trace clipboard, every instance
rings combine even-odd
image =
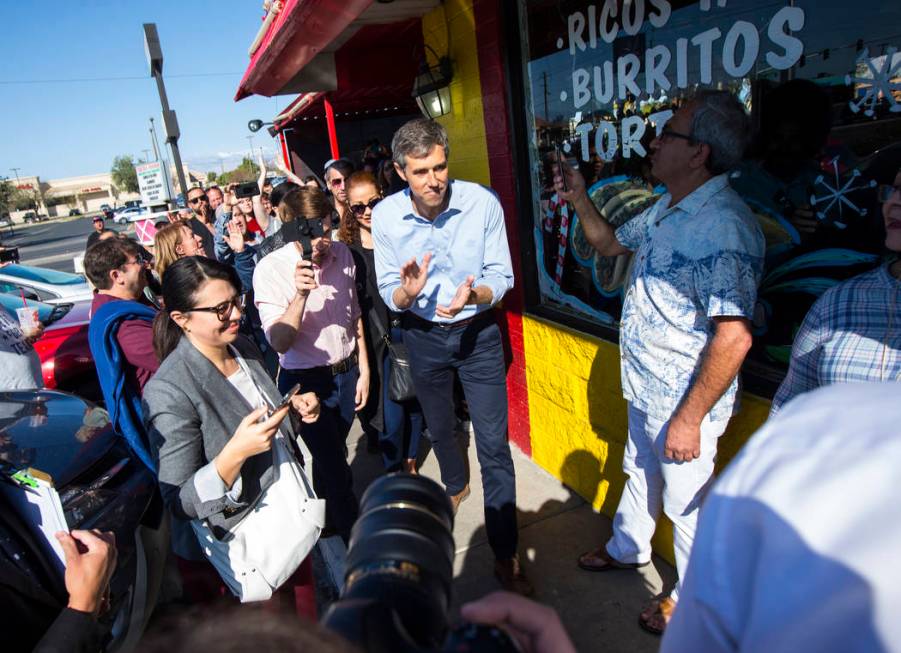
[[[51,563],[62,577],[65,573],[65,554],[54,534],[60,531],[69,531],[59,496],[49,475],[33,468],[26,468],[11,474],[0,472],[3,477],[0,488],[12,508],[32,530],[44,549]]]

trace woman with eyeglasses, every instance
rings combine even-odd
[[[390,311],[379,294],[375,268],[372,232],[372,210],[383,198],[376,177],[367,171],[353,173],[347,180],[348,210],[353,219],[341,223],[338,239],[350,248],[356,264],[356,282],[370,362],[370,392],[368,404],[359,412],[360,421],[368,435],[370,429],[375,432],[378,445],[387,472],[404,471],[416,474],[418,447],[423,428],[423,416],[418,401],[393,402],[388,395],[387,380],[392,369],[385,336],[393,343],[402,343],[402,331],[399,324],[399,315]]]
[[[162,284],[166,307],[154,321],[154,347],[162,364],[143,392],[143,413],[152,451],[158,465],[158,478],[162,495],[173,516],[173,551],[184,560],[203,560],[189,522],[193,520],[207,520],[214,533],[221,534],[241,521],[260,494],[276,479],[270,451],[273,438],[279,430],[291,441],[296,437],[290,413],[299,418],[296,422],[315,423],[320,407],[316,395],[305,388],[286,406],[267,417],[267,410],[278,405],[281,394],[263,366],[262,357],[255,344],[237,333],[245,302],[240,283],[232,267],[204,257],[184,257],[167,267]]]
[[[878,268],[850,279],[826,291],[809,310],[794,341],[789,370],[773,401],[771,415],[775,413],[788,401],[798,395],[824,385],[847,382],[884,381],[901,381],[901,249],[901,169],[897,169],[893,182],[878,187],[885,230],[885,245],[890,254],[889,259]]]
[[[317,393],[323,407],[320,421],[302,427],[301,434],[314,456],[313,482],[319,496],[326,499],[326,531],[332,530],[347,540],[358,510],[351,471],[346,459],[345,442],[356,412],[367,403],[370,371],[355,283],[355,264],[349,249],[342,243],[331,240],[334,212],[326,196],[318,189],[298,188],[284,197],[279,206],[279,215],[284,224],[281,233],[297,231],[299,240],[290,239],[257,262],[253,280],[255,300],[267,340],[279,354],[278,386],[283,392],[298,382]]]

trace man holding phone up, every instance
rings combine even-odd
[[[650,144],[651,173],[668,191],[651,207],[616,229],[601,215],[587,194],[583,175],[565,164],[554,179],[557,193],[575,207],[589,243],[604,257],[633,252],[632,269],[623,304],[620,335],[623,393],[628,405],[628,437],[622,466],[628,478],[614,518],[612,538],[577,558],[579,568],[592,572],[639,568],[650,563],[651,541],[661,509],[673,522],[675,560],[679,578],[670,595],[657,597],[638,617],[643,629],[661,635],[674,609],[694,540],[699,506],[712,480],[718,440],[738,406],[738,372],[752,343],[751,325],[764,259],[765,239],[749,208],[729,186],[727,173],[740,162],[751,130],[743,106],[727,91],[701,91],[674,114]]]
[[[284,197],[281,213],[285,218],[286,244],[261,259],[255,269],[253,280],[255,301],[266,337],[279,356],[278,388],[283,393],[299,382],[304,392],[315,391],[321,405],[320,419],[312,424],[303,424],[300,433],[314,457],[313,480],[317,494],[326,500],[326,530],[333,530],[347,541],[358,512],[351,471],[346,458],[345,442],[356,412],[366,404],[369,385],[369,368],[355,283],[355,266],[350,251],[343,243],[331,241],[332,207],[321,190],[302,188]]]

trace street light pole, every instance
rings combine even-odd
[[[154,123],[154,117],[149,118],[150,123],[150,127],[149,132],[151,137],[152,145],[155,157],[155,161],[159,162],[161,160],[159,150],[157,136]]]
[[[144,33],[145,49],[151,74],[156,82],[162,109],[163,124],[167,142],[170,146],[180,188],[182,195],[187,198],[187,185],[185,180],[184,171],[178,146],[178,141],[180,134],[175,111],[170,109],[162,76],[163,58],[156,23],[146,23],[143,25]]]

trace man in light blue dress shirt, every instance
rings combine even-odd
[[[651,144],[651,173],[669,190],[657,203],[616,230],[603,219],[585,192],[585,182],[576,170],[565,169],[569,190],[564,189],[562,176],[555,179],[557,193],[573,204],[589,241],[604,257],[633,252],[632,272],[625,294],[620,333],[622,387],[628,405],[629,430],[623,466],[628,478],[614,519],[613,535],[605,545],[581,555],[577,564],[588,572],[645,566],[650,560],[652,538],[661,509],[673,521],[675,559],[680,580],[684,575],[695,533],[699,505],[712,480],[718,440],[738,406],[738,372],[752,342],[751,323],[763,267],[765,242],[760,228],[749,208],[729,186],[726,173],[740,161],[748,140],[748,121],[741,104],[730,93],[706,91],[677,111]],[[639,617],[642,627],[661,634],[676,603],[680,585],[679,580],[669,596],[657,598]]]
[[[495,574],[506,589],[529,595],[533,591],[519,564],[517,553],[517,530],[514,469],[507,437],[508,421],[504,356],[500,332],[492,308],[513,285],[513,275],[502,207],[493,192],[475,183],[449,179],[447,159],[449,147],[446,131],[438,122],[419,118],[402,126],[394,136],[392,147],[395,169],[410,187],[385,199],[373,211],[372,220],[376,270],[380,294],[391,311],[403,312],[404,345],[409,349],[412,375],[444,483],[454,509],[470,495],[465,462],[455,439],[452,391],[455,372],[459,377],[467,400],[484,487],[486,532],[496,558]]]

